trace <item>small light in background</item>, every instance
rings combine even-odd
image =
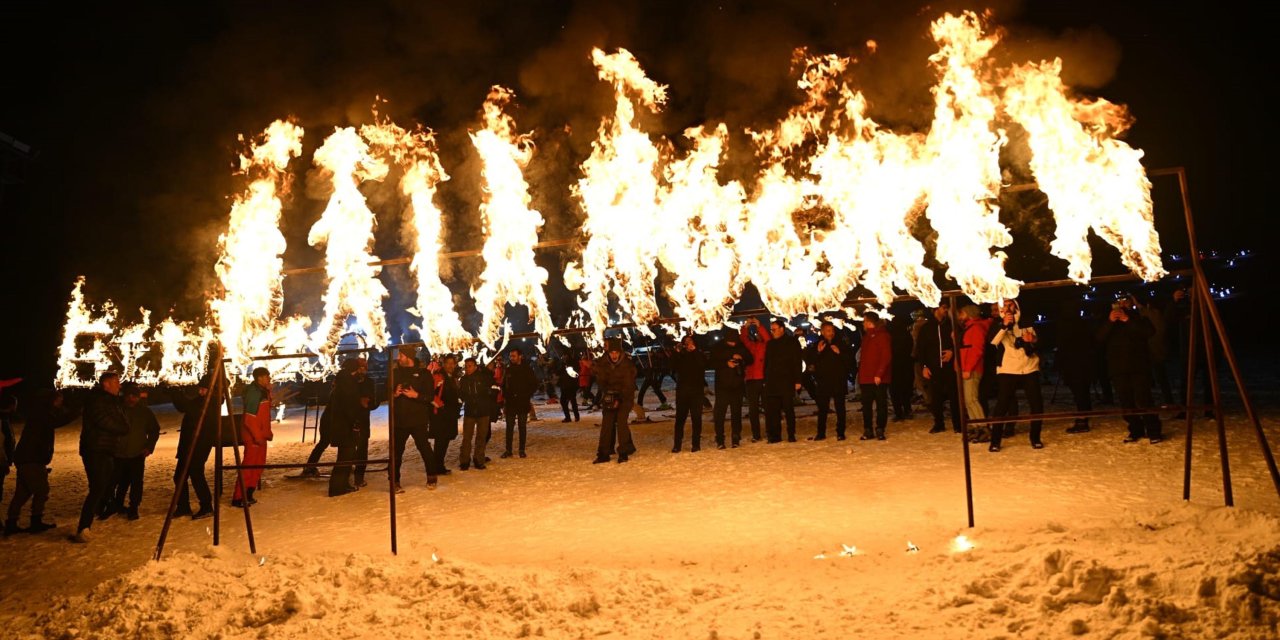
[[[958,535],[954,540],[952,544],[952,548],[954,552],[961,553],[966,552],[973,549],[975,545],[964,535]]]

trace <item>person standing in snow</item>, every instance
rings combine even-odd
[[[524,359],[524,354],[517,348],[513,348],[508,356],[509,362],[503,380],[504,413],[506,425],[506,447],[501,457],[510,458],[517,453],[513,448],[513,440],[518,429],[519,445],[518,454],[520,458],[526,458],[526,445],[528,416],[532,408],[532,398],[538,387],[538,381],[532,369]]]
[[[616,449],[619,463],[624,463],[636,452],[628,421],[635,394],[636,369],[629,355],[624,352],[620,338],[611,338],[606,341],[606,353],[596,360],[593,366],[599,383],[599,402],[602,412],[601,428],[595,464],[608,463]]]
[[[1154,329],[1149,320],[1138,311],[1131,297],[1125,297],[1116,301],[1105,323],[1099,331],[1098,339],[1104,346],[1110,378],[1118,401],[1123,409],[1150,409],[1154,408],[1149,342],[1154,333]],[[1130,443],[1146,437],[1154,444],[1163,441],[1161,420],[1157,414],[1134,414],[1124,416],[1129,428],[1129,434],[1123,442]]]
[[[559,399],[564,415],[562,422],[567,423],[580,421],[580,414],[577,399],[578,382],[576,373],[572,368],[571,360],[567,356],[554,361],[554,366],[557,373],[559,392]],[[572,420],[570,411],[572,408]]]
[[[90,529],[95,516],[100,512],[103,502],[109,498],[114,478],[114,453],[119,439],[129,432],[129,424],[120,398],[121,384],[118,373],[109,371],[101,375],[85,406],[79,443],[79,450],[84,465],[88,487],[88,491],[82,507],[76,533],[72,538],[72,542],[87,543],[90,539]]]
[[[950,404],[952,429],[957,433],[961,432],[959,403],[957,397],[954,363],[955,350],[950,317],[950,300],[944,297],[933,311],[931,316],[920,328],[917,343],[917,356],[922,366],[922,376],[928,381],[934,425],[929,433],[940,433],[945,431],[944,414],[944,404]]]
[[[1000,359],[997,369],[998,393],[995,412],[997,417],[1006,417],[1016,414],[1016,391],[1022,390],[1028,401],[1030,413],[1034,415],[1042,414],[1044,410],[1039,372],[1038,337],[1034,327],[1022,326],[1020,307],[1016,299],[1005,302],[1002,312],[1000,328],[991,341],[997,346]],[[992,426],[989,451],[1000,452],[1005,426],[1000,423]],[[1044,446],[1041,440],[1041,420],[1033,420],[1030,425],[1030,441],[1033,448],[1040,449]]]
[[[126,513],[129,520],[138,520],[138,509],[142,498],[146,458],[152,455],[160,434],[160,427],[155,415],[143,401],[144,393],[135,383],[125,383],[122,388],[126,416],[130,427],[128,433],[117,441],[114,464],[116,476],[115,496],[108,509]],[[128,507],[124,507],[127,493]]]
[[[914,348],[910,315],[899,315],[889,323],[881,322],[881,327],[889,332],[892,357],[889,390],[893,412],[894,422],[905,420],[911,417],[914,380],[914,361],[912,355]],[[863,347],[865,351],[865,337]]]
[[[885,441],[888,418],[887,396],[895,374],[893,370],[894,354],[891,336],[884,326],[884,322],[875,311],[864,314],[863,325],[864,330],[857,376],[861,394],[861,403],[864,431],[861,440],[879,439]],[[875,422],[873,426],[873,410]]]
[[[705,378],[706,362],[692,335],[687,335],[682,338],[679,350],[671,356],[671,362],[676,378],[676,414],[674,426],[674,441],[672,452],[677,453],[682,449],[685,421],[692,417],[691,452],[699,452],[702,426],[701,400]],[[722,430],[718,436],[722,441],[723,435]]]
[[[771,335],[760,323],[758,318],[751,317],[741,326],[740,331],[743,345],[751,355],[751,359],[744,372],[746,401],[752,434],[752,442],[758,442],[762,439],[761,418],[763,409],[765,357],[767,344]]]
[[[38,534],[56,526],[43,520],[44,508],[49,496],[50,488],[48,478],[51,471],[48,467],[53,458],[55,430],[68,424],[78,417],[78,412],[64,408],[62,393],[47,389],[42,389],[36,393],[31,409],[26,412],[26,421],[21,438],[15,448],[12,460],[15,465],[17,479],[15,493],[8,509],[4,532],[6,536],[21,531]],[[31,503],[31,519],[29,528],[19,529],[18,522],[21,511],[29,499]]]
[[[435,382],[431,373],[417,365],[414,346],[400,346],[398,352],[394,376],[395,387],[392,391],[395,423],[395,438],[394,447],[396,492],[402,492],[401,481],[404,454],[411,437],[423,462],[429,489],[437,484],[437,460],[430,441],[431,422],[435,399]]]
[[[212,377],[207,375],[197,384],[197,392],[194,396],[177,389],[169,389],[169,396],[175,408],[183,414],[176,454],[177,460],[174,473],[174,481],[178,488],[178,502],[173,516],[190,516],[194,519],[202,519],[213,516],[213,500],[206,473],[207,461],[218,440],[221,423],[220,397],[210,399],[201,425],[201,413],[205,406],[206,399],[210,393],[219,394],[213,389]],[[196,493],[199,506],[197,512],[192,513],[189,494],[192,489]],[[182,476],[184,462],[189,459],[186,477]]]
[[[266,465],[268,442],[274,438],[271,427],[271,387],[270,374],[267,369],[259,367],[253,370],[252,375],[253,380],[247,387],[243,395],[244,411],[241,417],[240,435],[243,446],[242,465]],[[241,482],[236,482],[231,505],[240,508],[246,501],[250,504],[257,503],[253,493],[258,489],[263,469],[247,469],[240,472]]]
[[[484,470],[486,461],[485,448],[489,439],[490,417],[496,409],[493,405],[492,389],[494,385],[492,376],[488,368],[479,366],[475,357],[469,357],[464,362],[464,373],[459,384],[459,396],[463,405],[463,428],[459,462],[460,470],[467,471],[472,465],[478,470]]]
[[[362,394],[359,372],[359,359],[349,359],[342,362],[339,372],[335,378],[329,403],[325,411],[329,418],[329,439],[337,449],[337,465],[333,467],[329,482],[328,497],[337,497],[351,493],[359,489],[351,483],[352,461],[356,460],[361,434],[362,414],[367,416],[368,410]]]
[[[795,423],[794,400],[801,387],[803,356],[799,342],[788,337],[786,326],[781,320],[773,320],[770,326],[771,339],[766,346],[764,380],[766,427],[769,444],[782,442],[782,422],[785,416],[788,442],[795,442]]]
[[[714,369],[715,384],[714,389],[715,398],[713,418],[717,446],[721,449],[725,448],[724,422],[728,411],[730,424],[730,445],[734,448],[739,447],[742,434],[742,407],[745,388],[745,371],[752,362],[752,354],[740,341],[739,331],[732,329],[724,329],[724,339],[713,349],[711,365]]]
[[[353,453],[353,460],[362,461],[369,459],[368,451],[371,434],[371,414],[380,404],[380,400],[377,396],[375,382],[368,374],[368,358],[361,357],[356,359],[357,364],[356,375],[357,386],[362,410],[357,412],[358,432]],[[366,465],[361,462],[354,465],[353,478],[353,485],[357,488],[362,488],[368,485],[365,479]]]
[[[458,424],[462,407],[459,392],[459,383],[457,357],[453,355],[445,355],[432,373],[435,389],[431,422],[432,445],[436,458],[436,471],[438,475],[448,475],[452,472],[447,467],[447,453],[450,442],[459,436]]]
[[[817,441],[826,440],[828,417],[834,405],[837,440],[846,439],[846,397],[848,393],[848,378],[854,358],[854,349],[837,336],[834,324],[825,320],[820,327],[819,338],[805,350],[805,357],[812,382],[811,394],[817,403],[818,413],[816,436],[810,439]]]
[[[986,416],[981,397],[981,390],[985,367],[986,348],[988,343],[988,333],[991,323],[990,319],[981,317],[979,308],[975,305],[966,305],[959,310],[958,318],[961,331],[961,344],[959,350],[963,391],[963,401],[969,419],[982,420]],[[977,432],[989,432],[991,427],[978,427]],[[979,441],[987,439],[978,437]]]

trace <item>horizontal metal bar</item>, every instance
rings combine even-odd
[[[1037,421],[1043,421],[1136,415],[1150,415],[1176,411],[1193,412],[1197,411],[1212,410],[1213,406],[1183,405],[1163,405],[1147,409],[1114,409],[1077,412],[1060,412],[1002,417],[995,417],[967,420],[966,423],[971,426]]]
[[[223,465],[222,470],[252,470],[285,469],[316,468],[355,465],[390,464],[391,459],[374,459],[370,460],[358,460],[338,462],[294,463],[267,464],[255,465]]]

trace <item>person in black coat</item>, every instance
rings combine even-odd
[[[771,339],[766,345],[764,387],[767,437],[769,443],[782,442],[782,421],[785,416],[788,442],[795,442],[795,428],[794,397],[801,387],[802,365],[802,350],[798,339],[789,336],[785,324],[780,320],[773,320],[770,325]]]
[[[747,366],[753,362],[753,357],[748,349],[742,344],[739,331],[725,328],[723,341],[712,350],[711,362],[715,375],[713,419],[717,446],[721,449],[725,449],[724,426],[726,415],[728,412],[731,426],[731,446],[735,448],[739,446],[742,434],[742,410],[746,389],[745,374]]]
[[[85,469],[88,486],[88,491],[82,507],[76,534],[72,538],[74,542],[85,543],[89,541],[89,531],[95,516],[100,512],[103,502],[108,498],[114,478],[114,452],[118,439],[128,433],[129,426],[119,394],[121,389],[119,373],[107,372],[100,377],[98,385],[92,391],[84,409],[79,445],[79,449]]]
[[[819,339],[806,349],[805,356],[813,374],[815,398],[818,408],[817,435],[811,439],[820,441],[826,438],[827,419],[833,404],[836,416],[836,432],[838,440],[844,440],[846,436],[846,399],[849,373],[852,368],[854,351],[837,334],[833,323],[825,320],[821,326]]]
[[[461,470],[466,471],[472,466],[479,470],[485,469],[485,447],[489,439],[490,418],[494,413],[493,391],[494,383],[492,374],[487,367],[479,366],[478,361],[474,357],[464,360],[464,374],[458,385],[458,394],[463,406],[463,429],[459,463]]]
[[[361,421],[361,414],[367,414],[367,409],[361,401],[361,390],[357,371],[360,363],[355,358],[343,362],[340,370],[335,378],[331,399],[324,413],[329,414],[330,441],[338,450],[336,463],[349,463],[355,459],[360,437]],[[351,464],[340,464],[332,469],[329,484],[329,497],[335,497],[347,494],[357,490],[351,483]]]
[[[129,432],[118,440],[114,453],[115,479],[114,496],[105,507],[104,516],[117,512],[126,513],[129,520],[138,520],[138,510],[142,498],[146,459],[153,452],[160,435],[160,427],[155,415],[143,401],[144,393],[135,383],[127,383],[122,386],[121,395],[124,401],[126,417],[129,423]],[[125,507],[126,493],[129,503]]]
[[[458,425],[462,409],[459,387],[459,371],[457,357],[453,355],[446,355],[440,362],[439,366],[433,373],[435,388],[434,412],[431,423],[431,433],[434,451],[438,462],[436,471],[441,475],[449,475],[451,471],[446,464],[449,443],[459,436]]]
[[[914,349],[911,328],[912,320],[909,314],[900,314],[888,324],[891,339],[892,355],[891,365],[892,379],[889,388],[894,421],[906,420],[912,416],[912,399],[914,379],[914,360],[912,356]]]
[[[679,348],[670,358],[670,363],[676,379],[676,415],[674,429],[674,441],[672,452],[677,453],[682,449],[685,421],[692,417],[692,432],[691,451],[696,452],[700,450],[700,442],[702,423],[702,395],[705,382],[706,360],[698,348],[692,335],[686,335],[682,340]]]
[[[173,407],[183,414],[176,455],[177,461],[174,472],[174,481],[179,494],[174,516],[190,516],[194,519],[210,518],[213,513],[213,499],[205,471],[208,459],[218,440],[221,422],[220,399],[216,397],[209,399],[203,424],[200,424],[200,416],[209,394],[214,391],[211,377],[207,376],[199,382],[195,395],[171,388],[169,394]],[[195,491],[198,502],[198,511],[193,514],[190,504],[190,489]],[[182,477],[184,462],[189,456],[190,460],[186,477]]]
[[[512,349],[509,355],[509,361],[504,373],[502,386],[506,427],[506,447],[501,457],[508,458],[514,456],[513,445],[514,433],[518,427],[519,437],[519,446],[518,453],[520,458],[526,458],[526,440],[528,416],[532,408],[532,398],[539,385],[538,379],[530,365],[524,359],[524,354],[518,349]]]
[[[357,359],[356,377],[359,391],[360,403],[364,410],[358,413],[359,432],[354,453],[354,460],[367,460],[369,443],[371,435],[371,414],[380,404],[380,399],[377,394],[375,381],[368,374],[368,360],[362,357]],[[354,486],[360,489],[368,485],[365,479],[366,465],[362,463],[354,465]]]
[[[26,421],[21,437],[14,450],[12,460],[16,469],[16,490],[8,509],[4,532],[6,536],[21,531],[39,533],[54,528],[54,524],[45,522],[43,518],[44,508],[50,493],[48,478],[53,455],[55,430],[68,424],[77,418],[79,413],[64,407],[62,393],[46,389],[36,392],[31,410],[26,413]],[[29,499],[31,503],[31,519],[29,528],[19,529],[18,522],[21,511]]]
[[[1095,369],[1096,330],[1075,303],[1067,302],[1062,305],[1057,323],[1057,351],[1055,357],[1055,365],[1062,381],[1071,392],[1076,410],[1082,412],[1092,411],[1092,386]],[[1071,427],[1066,429],[1066,433],[1084,433],[1090,430],[1089,418],[1077,418]]]
[[[394,450],[396,491],[401,492],[401,481],[403,461],[409,438],[412,438],[423,462],[429,488],[436,487],[440,464],[430,443],[431,420],[435,401],[435,384],[431,372],[418,366],[415,357],[416,347],[403,346],[398,349],[397,362],[392,374],[394,386],[391,393],[395,432]]]
[[[922,326],[918,335],[917,356],[923,366],[923,375],[930,385],[931,409],[933,416],[933,426],[929,433],[939,433],[945,431],[944,420],[944,404],[949,403],[953,432],[961,431],[954,358],[955,354],[953,330],[949,315],[951,302],[944,297],[932,312],[932,317]]]
[[[564,415],[562,422],[567,423],[580,421],[580,415],[577,400],[578,383],[577,376],[570,363],[571,357],[554,360],[553,365],[558,380],[559,398]],[[572,420],[570,410],[572,408]]]
[[[1149,342],[1155,332],[1151,322],[1138,311],[1132,299],[1125,297],[1115,303],[1107,319],[1098,332],[1098,340],[1103,346],[1108,365],[1108,372],[1115,390],[1116,397],[1123,409],[1150,409],[1154,407],[1152,392],[1152,377]],[[1146,436],[1153,444],[1163,441],[1161,420],[1157,414],[1131,414],[1124,416],[1130,430],[1125,442],[1135,442]]]

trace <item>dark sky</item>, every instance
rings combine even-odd
[[[596,81],[588,57],[591,46],[631,48],[652,77],[670,86],[670,109],[650,123],[652,131],[673,134],[694,123],[727,121],[736,131],[774,121],[798,100],[788,70],[791,49],[807,45],[813,52],[862,53],[866,39],[881,45],[855,72],[878,120],[905,128],[928,121],[928,22],[949,9],[990,6],[1005,33],[1006,56],[1064,56],[1068,82],[1131,108],[1138,121],[1127,139],[1145,151],[1148,168],[1187,165],[1204,246],[1265,248],[1256,232],[1266,204],[1260,188],[1269,166],[1252,161],[1270,135],[1256,73],[1272,79],[1275,65],[1243,54],[1254,23],[1224,2],[1202,11],[1185,2],[915,3],[827,2],[504,2],[500,3],[330,2],[221,3],[210,7],[113,3],[88,9],[67,3],[5,3],[0,15],[4,67],[0,130],[36,148],[37,157],[14,170],[24,181],[3,186],[0,202],[5,270],[0,298],[0,376],[25,375],[40,383],[51,378],[69,288],[76,274],[88,275],[90,300],[112,297],[127,311],[144,304],[163,316],[171,307],[181,319],[199,315],[236,181],[232,175],[238,133],[256,134],[274,119],[293,115],[307,130],[305,159],[332,127],[366,122],[375,95],[391,100],[382,110],[404,126],[419,122],[440,132],[442,160],[454,179],[445,191],[451,249],[478,248],[476,162],[466,138],[490,84],[501,83],[517,91],[517,124],[535,132],[540,152],[530,176],[548,224],[543,237],[565,237],[581,219],[565,195],[576,166],[588,152],[598,118],[610,109],[610,92]],[[324,203],[307,197],[304,167],[286,208],[287,266],[319,265],[320,255],[305,245],[305,234]],[[1158,226],[1168,251],[1186,246],[1174,193],[1157,182]],[[319,284],[289,280],[289,298],[311,311],[319,307]],[[380,233],[378,252],[386,258],[404,254],[392,233]],[[380,216],[381,227],[398,227],[394,214]],[[479,265],[463,263],[458,274],[463,280]],[[543,256],[554,273],[562,256]]]

